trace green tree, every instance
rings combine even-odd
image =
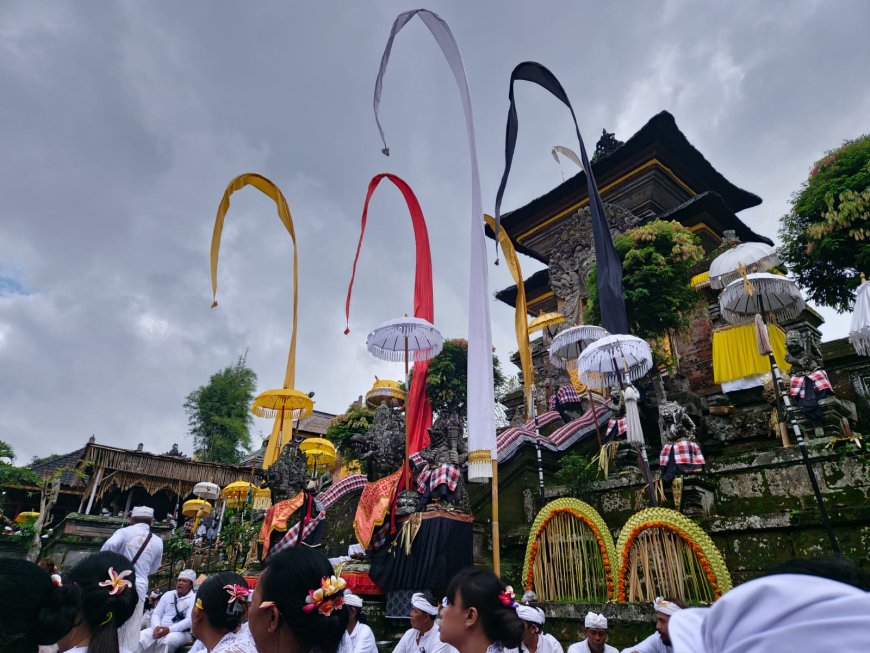
[[[344,454],[353,455],[349,445],[350,439],[354,434],[367,432],[374,420],[374,411],[363,404],[354,402],[348,408],[344,414],[337,416],[326,430],[325,436],[336,445],[337,449]]]
[[[429,361],[426,388],[427,395],[433,407],[436,412],[453,412],[465,416],[466,412],[468,352],[468,342],[463,339],[444,340],[443,350]],[[493,356],[493,368],[494,388],[498,387],[505,381],[497,357]]]
[[[615,237],[614,245],[623,267],[623,284],[628,320],[632,334],[649,340],[665,334],[670,330],[686,328],[700,298],[690,284],[692,267],[703,258],[703,250],[697,237],[676,221],[656,220]],[[587,323],[600,324],[600,308],[598,300],[597,271],[594,265],[587,281],[589,297],[584,314]]]
[[[791,211],[782,217],[779,234],[782,241],[778,254],[812,301],[844,312],[852,308],[861,270],[870,274],[870,160],[870,135],[864,135],[828,152],[813,167],[808,178],[791,198]]]
[[[569,496],[588,502],[593,495],[592,488],[598,477],[598,465],[579,453],[571,453],[562,457],[560,461],[560,468],[555,475],[557,482],[565,485]]]
[[[240,462],[244,454],[250,449],[251,441],[249,429],[253,422],[250,407],[256,391],[256,373],[246,365],[246,354],[241,356],[236,363],[211,376],[208,383],[191,392],[183,405],[187,413],[190,432],[194,439],[195,452],[200,460],[233,464]]]

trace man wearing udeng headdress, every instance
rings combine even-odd
[[[672,653],[673,649],[668,627],[671,616],[677,612],[687,607],[685,603],[676,599],[657,597],[653,603],[656,619],[656,633],[639,643],[624,649],[622,653]]]
[[[563,653],[563,646],[551,635],[543,633],[542,627],[545,622],[545,614],[541,608],[521,604],[516,607],[517,616],[524,622],[524,634],[519,649],[519,653]]]
[[[434,622],[439,610],[435,603],[423,593],[414,593],[411,602],[412,607],[409,614],[412,627],[404,634],[392,653],[457,653],[456,649],[440,640],[440,627]]]
[[[568,649],[568,653],[618,653],[617,649],[611,646],[606,644],[608,633],[608,623],[607,618],[603,615],[590,611],[585,618],[585,640],[572,644]]]

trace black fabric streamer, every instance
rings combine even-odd
[[[521,80],[535,83],[547,90],[569,108],[574,123],[580,150],[580,154],[587,181],[589,202],[592,218],[593,235],[598,277],[599,304],[601,311],[601,325],[612,334],[628,334],[628,323],[622,284],[622,267],[614,247],[601,198],[589,162],[573,108],[561,84],[549,69],[536,62],[522,62],[511,73],[509,95],[510,104],[506,132],[505,155],[505,167],[496,197],[495,212],[496,225],[495,238],[497,247],[501,215],[501,204],[511,166],[517,138],[518,120],[514,96],[514,81]]]

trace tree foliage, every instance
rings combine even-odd
[[[10,444],[0,440],[0,486],[17,485],[25,484],[30,485],[37,485],[40,479],[33,471],[25,467],[19,467],[14,464],[16,456]]]
[[[703,258],[703,250],[697,237],[676,221],[656,220],[616,236],[614,245],[623,267],[623,286],[629,325],[633,334],[642,338],[651,339],[664,334],[673,329],[677,330],[686,327],[698,302],[698,295],[690,284],[692,267]],[[583,315],[587,323],[598,324],[601,318],[597,284],[597,271],[594,265],[587,279],[588,301]]]
[[[236,363],[211,376],[208,383],[191,392],[183,405],[187,413],[190,432],[194,439],[195,452],[200,460],[233,464],[240,462],[244,454],[250,449],[251,441],[249,429],[253,421],[250,409],[256,390],[256,373],[247,366],[246,355],[242,355]]]
[[[780,237],[783,243],[779,251],[782,260],[812,301],[842,311],[850,310],[853,304],[860,270],[870,274],[870,149],[870,135],[864,135],[828,152],[813,167],[808,178],[792,197],[790,212],[781,218]]]
[[[350,439],[354,434],[367,432],[374,420],[374,410],[355,402],[348,407],[345,413],[334,418],[332,422],[326,431],[325,436],[334,443],[339,451],[345,454],[353,455],[349,445]]]
[[[429,361],[426,392],[434,410],[438,412],[450,412],[466,416],[468,349],[468,342],[463,339],[445,340],[442,351]],[[498,359],[493,355],[493,367],[494,389],[505,382]]]
[[[560,468],[555,475],[557,482],[565,485],[569,496],[582,500],[587,501],[592,497],[592,488],[598,477],[598,465],[579,453],[571,453],[562,457],[560,461]]]

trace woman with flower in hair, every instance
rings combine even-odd
[[[101,552],[85,558],[64,575],[63,584],[70,592],[79,610],[75,626],[57,642],[59,653],[119,653],[118,630],[133,614],[139,601],[135,586],[135,573],[129,560],[120,554],[109,552]]]
[[[196,595],[195,605],[192,614],[192,633],[211,653],[256,653],[256,649],[248,631],[239,631],[245,619],[251,597],[251,592],[247,583],[242,576],[233,572],[221,572],[210,576],[204,581]]]
[[[266,568],[260,575],[249,610],[249,627],[259,653],[336,653],[347,626],[347,611],[344,607],[344,579],[334,577],[332,567],[323,552],[305,547],[293,547],[270,557]]]
[[[512,589],[505,586],[497,576],[488,570],[469,568],[456,575],[448,587],[445,604],[441,612],[440,636],[442,641],[451,645],[463,653],[501,653],[506,649],[518,648],[524,632],[524,626],[516,611],[517,606]]]

